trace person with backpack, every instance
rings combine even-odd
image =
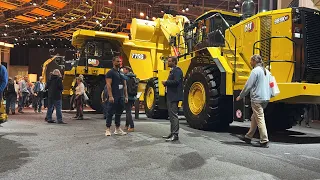
[[[6,114],[9,114],[10,110],[13,115],[15,114],[15,106],[17,99],[17,93],[15,89],[15,84],[12,78],[10,77],[9,76],[8,84],[5,90],[6,106]]]
[[[131,113],[132,107],[137,98],[136,97],[138,90],[139,79],[137,79],[135,74],[133,73],[131,68],[127,66],[126,66],[122,68],[122,70],[124,74],[124,79],[125,79],[127,83],[128,101],[125,105],[126,115],[126,121],[125,130],[127,130],[129,132],[133,132],[134,130],[134,122],[132,116],[132,111]]]

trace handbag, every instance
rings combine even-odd
[[[270,75],[270,82],[269,82],[271,93],[271,97],[274,97],[278,95],[279,93],[280,95],[280,91],[277,84],[276,80],[274,76]]]
[[[84,94],[84,99],[85,101],[89,100],[89,98],[86,93],[85,91]]]

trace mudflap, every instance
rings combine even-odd
[[[251,106],[251,102],[249,97],[248,96],[239,101],[236,101],[236,99],[239,95],[241,91],[240,90],[236,90],[235,92],[234,90],[234,108],[233,106],[234,115],[233,117],[234,121],[244,122],[245,121],[249,121],[252,113]]]

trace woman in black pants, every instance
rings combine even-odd
[[[77,84],[76,91],[75,104],[76,102],[77,115],[73,118],[76,118],[78,120],[83,120],[83,111],[84,97],[85,89],[82,78],[78,77],[76,78]]]

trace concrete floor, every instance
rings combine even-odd
[[[159,180],[173,180],[177,179],[188,180],[211,180],[220,179],[237,180],[280,179],[297,180],[320,179],[320,131],[316,129],[308,129],[304,127],[295,127],[291,130],[270,135],[271,144],[269,149],[253,147],[238,140],[234,135],[246,133],[249,123],[234,122],[228,132],[209,132],[196,130],[188,127],[185,121],[181,119],[180,141],[173,143],[166,143],[160,136],[169,134],[169,122],[165,120],[152,120],[144,118],[135,122],[137,131],[121,137],[117,136],[104,137],[105,123],[101,115],[93,114],[86,114],[86,120],[80,121],[71,120],[72,114],[64,112],[64,119],[68,124],[64,125],[48,124],[43,121],[45,114],[35,114],[30,111],[22,115],[10,116],[8,121],[0,126],[0,179],[10,179],[14,180],[25,179],[35,180],[58,179],[92,180],[96,179]]]

